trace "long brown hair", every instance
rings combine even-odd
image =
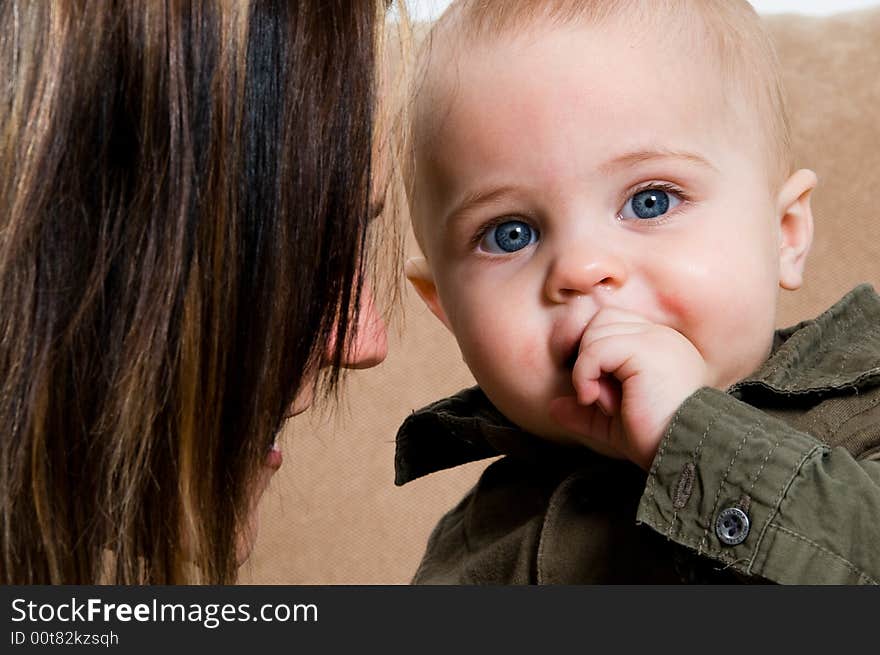
[[[0,579],[5,583],[114,583],[229,582],[235,578],[235,535],[247,510],[251,483],[292,399],[332,337],[338,365],[356,319],[370,194],[376,34],[386,4],[374,0],[230,1],[137,0],[52,2],[12,0],[0,4],[0,520]]]

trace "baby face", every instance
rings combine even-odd
[[[707,363],[713,387],[724,388],[758,368],[771,348],[779,286],[797,287],[811,232],[808,197],[815,180],[803,171],[773,190],[757,123],[729,106],[714,67],[668,38],[659,44],[617,28],[556,27],[527,36],[504,38],[471,49],[458,68],[438,72],[437,87],[449,93],[418,150],[413,215],[428,264],[410,263],[409,276],[428,304],[455,335],[467,365],[494,404],[514,422],[536,434],[564,441],[571,437],[547,413],[552,399],[572,395],[571,370],[585,326],[603,308],[621,309],[678,331],[692,342]]]

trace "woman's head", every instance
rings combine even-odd
[[[371,204],[375,37],[386,3],[373,0],[326,0],[291,3],[241,2],[117,2],[46,3],[21,0],[0,5],[0,349],[0,424],[0,502],[3,582],[88,582],[103,578],[118,582],[229,581],[235,573],[236,541],[274,437],[298,392],[310,387],[317,370],[326,368],[324,391],[333,388],[340,367],[357,363],[354,327],[365,320],[359,313]],[[113,552],[110,572],[101,556]],[[189,559],[196,578],[186,576]]]

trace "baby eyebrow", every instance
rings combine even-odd
[[[691,164],[717,172],[719,171],[708,159],[696,153],[661,149],[647,149],[629,152],[618,156],[602,164],[599,168],[600,173],[609,175],[620,169],[658,160],[682,160]]]
[[[508,186],[502,186],[485,189],[482,189],[470,192],[463,197],[447,215],[444,223],[447,227],[452,223],[460,218],[468,212],[485,206],[490,205],[505,196],[514,193],[516,187]]]

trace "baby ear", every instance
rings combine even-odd
[[[813,218],[811,206],[811,194],[817,183],[817,176],[812,170],[802,169],[792,174],[781,188],[778,197],[780,276],[779,283],[782,288],[790,290],[798,289],[802,285],[804,268],[813,237]]]
[[[405,275],[432,313],[451,331],[450,324],[440,301],[433,275],[427,262],[424,257],[416,257],[408,260],[405,265]]]

